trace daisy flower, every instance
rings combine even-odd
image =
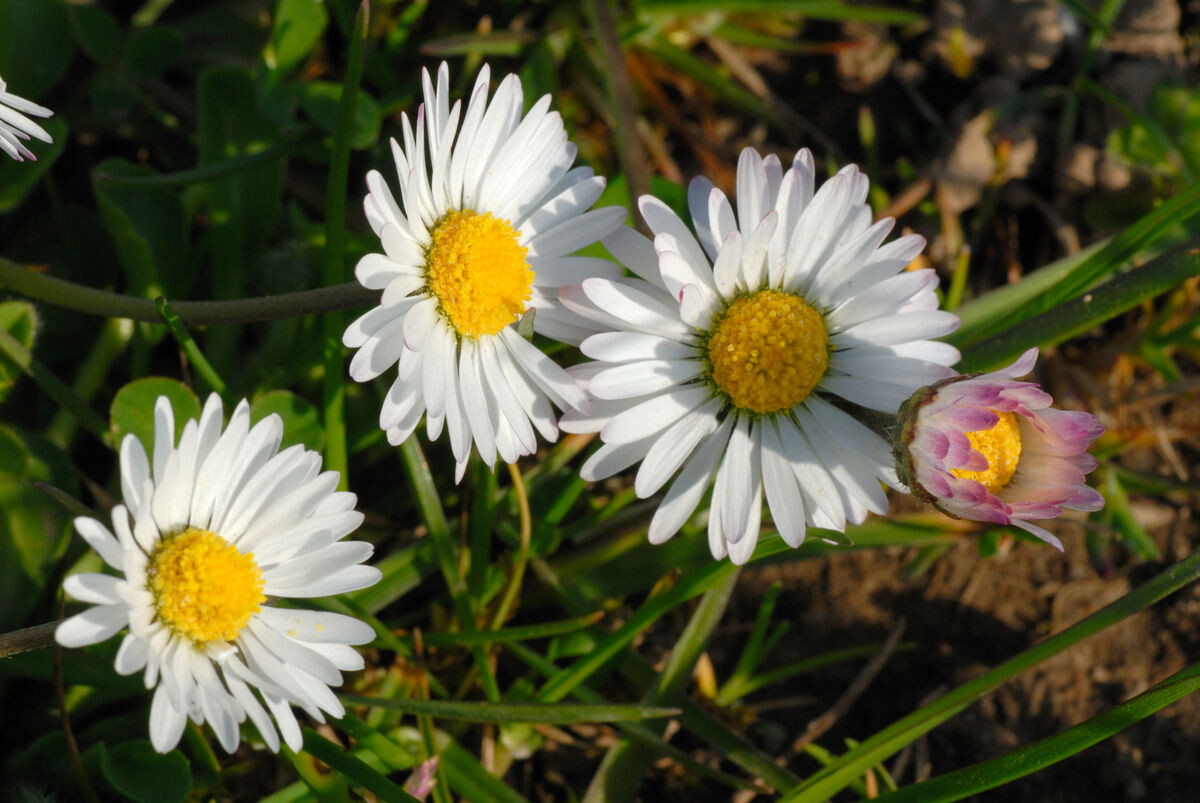
[[[1058,517],[1064,508],[1093,512],[1103,507],[1103,496],[1085,484],[1085,475],[1098,465],[1087,449],[1105,429],[1091,413],[1051,409],[1052,398],[1034,382],[1015,381],[1033,370],[1039,351],[1033,347],[1010,366],[988,374],[956,377],[917,391],[901,411],[896,450],[900,475],[907,477],[914,494],[955,518],[1016,525],[1061,550],[1061,541],[1044,528],[1029,521]]]
[[[657,493],[675,475],[649,527],[650,542],[665,542],[687,521],[712,484],[707,536],[713,556],[744,564],[756,545],[764,493],[777,529],[789,545],[800,545],[808,525],[840,530],[888,507],[882,483],[901,488],[887,442],[846,411],[861,408],[892,414],[917,387],[950,375],[959,353],[949,346],[926,339],[950,333],[959,322],[952,313],[938,311],[933,270],[904,270],[925,245],[921,236],[909,235],[882,246],[894,221],[871,222],[867,177],[850,165],[815,190],[813,159],[804,149],[785,172],[778,159],[747,148],[737,164],[737,214],[726,196],[703,177],[692,180],[687,198],[695,233],[662,202],[644,195],[639,210],[656,235],[652,243],[624,228],[604,243],[638,278],[592,278],[560,292],[565,305],[607,330],[584,339],[581,349],[595,361],[574,369],[594,397],[592,414],[568,413],[559,424],[567,432],[599,432],[604,444],[581,469],[585,480],[604,478],[640,462],[634,487],[641,498]]]
[[[523,96],[519,77],[508,74],[488,101],[489,68],[481,69],[464,112],[459,100],[450,106],[448,68],[440,65],[436,87],[423,71],[424,100],[413,126],[402,117],[403,145],[391,141],[401,195],[398,204],[383,177],[375,170],[367,175],[366,215],[385,252],[368,254],[357,265],[356,276],[364,287],[384,290],[380,304],[352,323],[343,336],[345,346],[358,349],[349,368],[352,379],[365,383],[397,364],[397,376],[383,404],[379,422],[393,445],[411,435],[424,414],[431,441],[446,427],[460,477],[473,443],[488,466],[498,457],[510,463],[536,450],[535,430],[552,442],[558,434],[552,403],[562,409],[587,411],[587,394],[565,371],[518,333],[516,323],[532,314],[533,331],[572,344],[594,331],[557,301],[558,287],[592,276],[617,277],[621,268],[608,260],[570,255],[610,234],[624,220],[625,211],[615,206],[588,211],[606,184],[587,167],[570,168],[576,155],[557,112],[549,111],[550,95],[544,96],[522,115]]]
[[[123,503],[112,508],[112,530],[93,518],[76,518],[75,529],[117,574],[74,574],[63,582],[66,593],[94,606],[64,621],[55,632],[58,643],[72,648],[99,643],[128,627],[114,661],[118,674],[142,673],[147,689],[155,689],[148,720],[151,743],[163,753],[175,747],[188,720],[209,723],[223,748],[230,753],[239,745],[239,724],[249,718],[273,752],[279,749],[279,732],[292,750],[302,749],[301,731],[290,706],[298,706],[319,722],[324,712],[339,718],[345,710],[329,687],[342,684],[341,671],[362,669],[364,660],[352,646],[372,640],[373,629],[356,619],[333,613],[273,607],[272,598],[313,598],[372,586],[381,576],[378,569],[360,564],[373,553],[370,543],[340,541],[362,523],[354,494],[336,491],[338,472],[321,472],[321,456],[298,445],[278,451],[284,427],[276,414],[250,426],[249,404],[242,400],[222,432],[222,403],[215,394],[209,397],[199,420],[189,419],[176,446],[172,407],[164,396],[157,399],[152,463],[138,438],[126,435],[119,452]]]
[[[23,145],[22,140],[29,140],[32,136],[46,143],[52,143],[51,135],[26,115],[45,118],[54,115],[51,110],[8,92],[6,83],[0,77],[0,149],[19,162],[25,159],[36,160],[36,156]]]

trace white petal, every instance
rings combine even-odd
[[[102,642],[118,632],[128,624],[128,608],[124,603],[97,605],[64,620],[55,631],[55,640],[64,647],[80,647]]]

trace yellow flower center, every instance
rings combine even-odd
[[[242,554],[233,545],[212,532],[191,528],[161,542],[150,557],[148,572],[148,588],[154,595],[158,615],[171,629],[200,644],[217,639],[229,641],[235,639],[266,599],[263,593],[264,581],[252,554]]]
[[[426,275],[429,288],[439,301],[440,309],[460,336],[475,338],[496,333],[519,318],[525,312],[534,275],[526,260],[527,249],[519,244],[517,232],[507,220],[495,218],[489,213],[481,214],[468,210],[455,210],[443,217],[432,231],[432,243],[426,253]]]
[[[981,471],[972,471],[961,469],[952,469],[951,473],[957,478],[974,480],[983,484],[989,493],[995,493],[1004,488],[1014,475],[1018,465],[1022,449],[1019,428],[1015,415],[1011,412],[998,412],[999,421],[989,429],[965,433],[972,447],[986,458],[989,467]]]
[[[828,365],[828,336],[820,314],[796,295],[770,290],[764,290],[733,302],[726,310],[708,341],[707,350],[712,380],[730,399],[736,407],[758,413],[770,413],[792,408],[804,400],[824,375]]]

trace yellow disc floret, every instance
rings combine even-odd
[[[519,244],[517,230],[506,220],[468,210],[457,210],[449,213],[440,220],[432,232],[432,242],[426,253],[426,273],[429,290],[438,298],[441,311],[460,336],[475,338],[496,333],[519,318],[525,312],[534,275],[526,260],[527,249]]]
[[[765,290],[732,302],[725,311],[708,340],[707,353],[711,368],[711,379],[736,407],[757,413],[771,413],[792,408],[804,400],[825,374],[828,364],[828,336],[820,314],[796,295],[772,290]]]
[[[201,644],[217,639],[229,641],[235,639],[266,599],[263,593],[264,581],[252,553],[241,554],[236,547],[212,532],[191,528],[162,541],[151,555],[147,573],[149,590],[153,593],[159,618],[177,633]]]
[[[952,469],[951,473],[957,478],[974,480],[984,485],[988,492],[994,494],[1006,486],[1013,476],[1018,466],[1022,448],[1019,428],[1015,415],[1011,412],[998,412],[999,421],[989,429],[965,433],[973,449],[982,454],[988,463],[988,467],[981,471],[972,471],[961,469]]]

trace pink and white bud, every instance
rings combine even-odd
[[[901,407],[896,449],[898,471],[916,495],[951,517],[1018,526],[1061,550],[1059,538],[1031,521],[1058,517],[1064,508],[1091,511],[1104,507],[1100,493],[1086,485],[1085,477],[1098,463],[1086,450],[1105,429],[1091,413],[1052,409],[1052,397],[1033,382],[1016,380],[1032,371],[1039,352],[1033,347],[1008,367],[988,374],[957,376],[918,391]]]

